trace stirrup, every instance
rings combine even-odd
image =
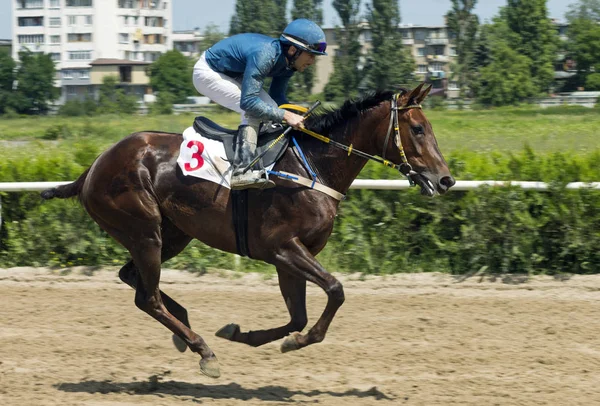
[[[256,171],[249,171],[244,174],[234,174],[231,179],[230,186],[232,190],[239,190],[253,188],[261,189],[265,189],[272,188],[276,186],[274,182],[266,177],[266,173],[262,171],[254,170]]]

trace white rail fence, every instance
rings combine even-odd
[[[488,181],[457,181],[451,190],[458,191],[464,191],[475,190],[482,186],[502,187],[513,186],[517,186],[527,190],[544,191],[548,189],[549,185],[543,182],[521,181]],[[351,184],[351,189],[399,190],[408,189],[410,186],[408,180],[381,180],[357,179]],[[0,182],[0,192],[10,192],[41,191],[50,188],[70,183],[72,182]],[[581,182],[573,182],[566,185],[566,189],[580,189],[584,188],[600,190],[600,182],[593,182],[589,183]],[[2,203],[0,197],[0,229],[2,225]]]

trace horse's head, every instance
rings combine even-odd
[[[421,187],[421,194],[432,196],[437,192],[444,195],[456,182],[451,175],[447,164],[439,149],[432,127],[421,108],[421,104],[431,89],[431,85],[423,90],[423,83],[414,89],[394,98],[391,102],[391,115],[389,128],[383,145],[383,157],[400,165],[400,171]]]

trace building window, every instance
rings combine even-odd
[[[59,44],[61,43],[61,39],[60,35],[51,35],[50,38],[50,43],[53,44]]]
[[[33,9],[42,8],[44,7],[43,0],[17,0],[17,9]]]
[[[73,15],[69,15],[71,16],[68,16],[68,26],[73,26],[77,24],[77,16]]]
[[[120,82],[125,83],[131,83],[131,77],[132,67],[130,66],[119,66],[120,80]]]
[[[42,34],[38,35],[18,35],[17,38],[19,44],[43,44],[44,42],[44,36],[45,35]]]
[[[119,36],[119,43],[128,43],[129,41],[129,34],[127,33],[120,33]]]
[[[443,64],[440,62],[433,62],[428,66],[430,66],[430,70],[435,72],[438,71],[443,71]]]
[[[68,42],[91,42],[92,40],[92,34],[90,33],[85,33],[81,34],[68,34],[67,41]]]
[[[92,15],[88,15],[84,16],[85,25],[90,26],[91,26],[93,22],[93,18]]]
[[[37,26],[43,26],[43,17],[39,16],[40,17],[18,17],[18,26],[22,27]]]
[[[66,0],[66,7],[92,7],[93,5],[93,0]]]
[[[145,17],[145,26],[152,27],[163,27],[163,18],[161,17]]]
[[[415,35],[415,39],[418,40],[424,40],[426,37],[426,31],[424,30],[418,29],[420,30],[416,30]]]
[[[450,47],[449,51],[449,55],[452,56],[457,56],[457,51],[456,47]]]
[[[411,31],[409,30],[402,30],[402,38],[405,39],[410,39],[412,38]]]
[[[60,0],[50,0],[49,5],[50,8],[60,8]]]
[[[60,61],[61,57],[61,54],[59,53],[50,53],[51,60],[57,62],[55,61]]]
[[[443,56],[445,53],[445,46],[434,46],[434,55],[441,56]]]
[[[427,73],[427,65],[421,64],[419,66],[418,64],[417,72],[420,73]]]
[[[118,7],[121,8],[125,8],[130,9],[134,8],[134,1],[132,0],[118,0]]]
[[[65,79],[89,79],[89,70],[85,69],[69,69],[67,70],[62,70],[62,78]]]
[[[52,17],[50,18],[49,19],[49,27],[60,27],[61,25],[61,18],[59,17]]]
[[[426,49],[425,47],[421,47],[417,49],[417,55],[422,57],[427,55]]]
[[[91,51],[71,51],[70,53],[69,51],[68,59],[71,60],[90,60],[91,58]]]

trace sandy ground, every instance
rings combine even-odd
[[[257,349],[215,338],[214,332],[229,321],[239,323],[243,330],[271,327],[287,323],[287,313],[275,280],[256,275],[212,274],[197,276],[177,271],[164,271],[162,288],[189,309],[192,327],[208,341],[220,360],[222,377],[215,381],[199,373],[197,354],[177,352],[171,343],[170,332],[134,306],[133,291],[118,281],[115,269],[56,271],[47,269],[16,268],[0,271],[0,405],[177,405],[191,403],[217,405],[287,405],[292,404],[359,405],[600,405],[600,276],[577,276],[563,281],[547,277],[528,280],[514,278],[492,281],[473,277],[463,281],[439,274],[416,274],[387,277],[340,277],[345,286],[346,300],[323,343],[282,355],[279,341]],[[309,325],[316,320],[325,303],[325,295],[316,287],[308,288]]]

